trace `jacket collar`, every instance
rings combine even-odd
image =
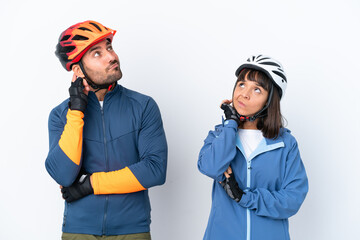
[[[257,147],[251,154],[247,160],[250,160],[263,153],[266,152],[279,148],[284,147],[285,145],[283,141],[282,134],[285,131],[290,131],[286,129],[281,129],[279,135],[280,136],[276,139],[272,139],[264,138],[262,140]],[[237,132],[236,137],[236,144],[237,148],[241,151],[244,157],[246,158],[245,152],[240,140],[239,134]]]
[[[121,92],[123,88],[121,85],[117,84],[116,85],[113,90],[109,92],[105,95],[104,102],[112,101],[113,97],[117,95],[116,94]],[[90,91],[88,95],[88,99],[89,103],[97,105],[99,105],[100,107],[99,102],[94,92],[92,91]]]

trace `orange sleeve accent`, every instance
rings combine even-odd
[[[59,141],[59,146],[63,151],[76,165],[80,164],[81,155],[82,151],[83,131],[84,122],[83,119],[84,115],[81,111],[75,110],[71,110],[69,109],[66,116],[67,122],[65,126],[62,134]]]
[[[109,172],[97,172],[92,174],[91,178],[92,186],[94,190],[94,194],[98,195],[101,194],[122,194],[136,192],[141,191],[145,189],[140,183],[128,167],[126,167],[120,170]]]

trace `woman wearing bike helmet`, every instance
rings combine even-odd
[[[280,100],[284,94],[287,82],[285,73],[280,63],[270,57],[262,55],[249,57],[235,72],[237,78],[231,100],[224,100],[221,105],[226,118],[222,124],[215,126],[215,131],[210,131],[199,154],[198,165],[200,172],[214,179],[212,194],[212,207],[204,239],[271,240],[290,240],[288,218],[296,214],[304,200],[308,190],[308,182],[305,169],[301,159],[297,143],[289,130],[283,127],[283,121],[280,109]]]

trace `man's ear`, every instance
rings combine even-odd
[[[85,77],[79,65],[78,64],[74,64],[73,66],[72,64],[72,71],[74,72],[76,76],[83,78]]]

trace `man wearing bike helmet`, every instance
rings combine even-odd
[[[70,97],[52,110],[49,117],[49,152],[45,163],[47,171],[60,186],[65,205],[62,232],[62,239],[96,239],[100,236],[104,239],[150,239],[150,204],[147,188],[165,183],[167,159],[167,145],[159,108],[152,98],[128,89],[116,83],[122,76],[119,60],[111,45],[115,31],[95,21],[86,21],[74,25],[65,30],[60,36],[55,53],[66,70],[74,72],[69,92]]]

